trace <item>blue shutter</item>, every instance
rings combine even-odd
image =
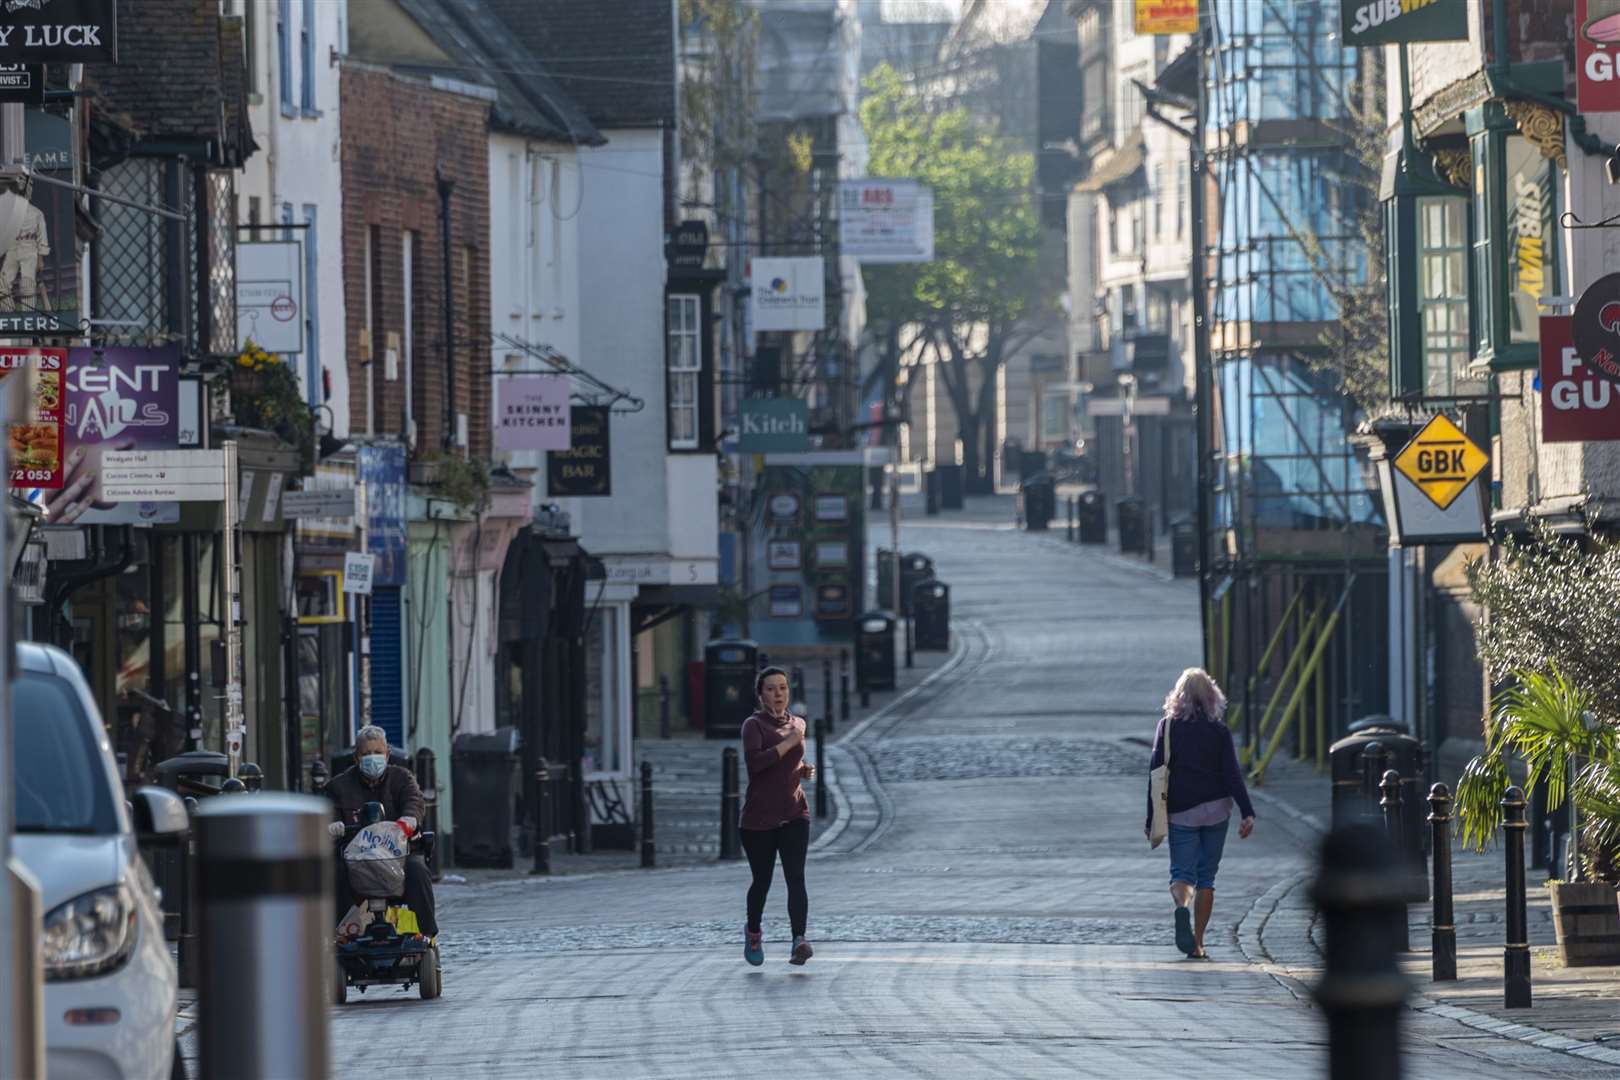
[[[387,732],[390,745],[407,748],[403,730],[403,642],[400,588],[376,588],[371,596],[371,701],[372,721]]]
[[[290,24],[291,17],[290,0],[279,0],[277,14],[279,96],[284,115],[291,115],[293,106],[292,67],[290,35],[291,31]]]

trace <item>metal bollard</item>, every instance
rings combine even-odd
[[[643,761],[640,767],[641,799],[641,855],[640,864],[642,868],[654,868],[656,864],[656,852],[654,835],[652,767],[650,762]]]
[[[1320,852],[1320,868],[1311,892],[1323,919],[1325,938],[1324,972],[1313,994],[1328,1020],[1330,1077],[1334,1080],[1398,1080],[1401,1074],[1399,1020],[1409,985],[1399,968],[1391,933],[1395,918],[1403,911],[1405,887],[1401,862],[1384,833],[1373,825],[1359,824],[1335,829],[1326,839]]]
[[[1390,769],[1383,773],[1380,785],[1381,794],[1380,805],[1382,811],[1385,830],[1391,844],[1398,854],[1403,854],[1403,847],[1401,778],[1396,770]],[[1407,905],[1403,902],[1400,908],[1398,921],[1395,926],[1395,947],[1401,952],[1410,952],[1409,923]]]
[[[851,716],[850,685],[850,674],[849,670],[850,654],[848,648],[840,651],[839,681],[840,685],[840,721],[846,725],[850,722]]]
[[[1428,798],[1430,812],[1427,819],[1431,825],[1433,873],[1432,942],[1432,978],[1435,982],[1456,980],[1456,935],[1454,917],[1449,829],[1451,798],[1448,788],[1442,783],[1436,783],[1431,789]]]
[[[912,616],[908,610],[905,616],[905,625],[904,629],[905,639],[905,667],[910,670],[914,665],[914,641]]]
[[[1071,543],[1075,541],[1076,515],[1076,501],[1074,497],[1070,497],[1067,501],[1067,517],[1066,540]]]
[[[1362,796],[1364,800],[1364,814],[1369,820],[1376,815],[1379,801],[1381,796],[1380,785],[1387,758],[1387,751],[1380,742],[1374,741],[1369,743],[1362,749],[1363,782],[1362,787]]]
[[[794,665],[790,672],[790,709],[794,702],[804,703],[808,709],[808,690],[802,666]]]
[[[668,677],[660,674],[658,681],[658,701],[660,738],[666,740],[670,738],[670,691]]]
[[[326,799],[277,793],[205,801],[196,817],[198,839],[200,1076],[257,1080],[327,1076],[329,1067],[327,1016],[335,985],[335,964],[330,945],[333,925],[333,859],[326,827],[332,811]]]
[[[436,772],[436,754],[431,748],[421,747],[415,752],[414,771],[424,802],[424,815],[420,827],[421,831],[438,833],[437,809],[438,791]],[[433,849],[428,863],[431,879],[437,881],[442,877],[440,852],[442,848],[436,844]]]
[[[722,782],[721,805],[720,856],[721,860],[735,860],[741,857],[740,838],[739,753],[736,747],[725,747],[722,756]]]
[[[552,816],[552,786],[550,769],[545,759],[541,757],[536,770],[536,827],[533,848],[533,864],[530,872],[534,875],[549,875],[551,871],[551,852],[550,837],[553,831]]]
[[[824,818],[828,815],[827,788],[824,773],[824,759],[825,743],[823,719],[819,716],[815,719],[814,736],[816,741],[815,754],[815,814],[817,818]]]
[[[833,693],[832,667],[830,658],[824,658],[822,663],[823,671],[823,706],[822,713],[825,718],[826,733],[830,736],[834,730],[835,704]]]
[[[1523,791],[1518,786],[1509,786],[1502,799],[1504,840],[1506,867],[1506,937],[1504,953],[1504,1008],[1530,1008],[1532,1003],[1531,960],[1528,944],[1524,855],[1525,812],[1526,802]]]
[[[196,817],[199,803],[194,797],[187,796],[183,799],[191,825],[181,843],[180,904],[180,928],[177,943],[177,966],[180,986],[188,989],[196,987],[197,910],[196,867],[197,850],[196,839]]]

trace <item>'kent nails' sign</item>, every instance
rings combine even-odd
[[[70,63],[117,62],[116,0],[0,0],[0,63],[39,63],[48,61]]]

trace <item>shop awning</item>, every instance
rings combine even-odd
[[[1122,145],[1097,162],[1088,178],[1077,184],[1075,190],[1084,193],[1095,193],[1126,180],[1142,168],[1145,154],[1142,132],[1139,125],[1128,133]]]

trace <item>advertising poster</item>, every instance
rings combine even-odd
[[[30,385],[27,420],[9,424],[9,448],[10,486],[15,489],[53,491],[61,489],[64,452],[63,419],[63,388],[67,354],[65,349],[22,349],[0,348],[0,378],[27,378]]]
[[[73,191],[59,184],[37,182],[31,175],[0,183],[0,337],[79,334],[78,289]],[[72,133],[68,118],[33,108],[25,113],[26,161],[32,173],[67,184],[74,182]]]
[[[495,449],[503,451],[552,451],[569,449],[571,428],[570,385],[567,377],[558,375],[508,376],[496,380],[496,425],[494,435]]]
[[[858,454],[839,453],[769,455],[758,481],[749,533],[752,580],[757,583],[751,618],[751,635],[763,645],[810,646],[849,641],[854,617],[861,611],[865,542],[864,495],[865,469]]]
[[[372,585],[395,588],[405,583],[406,561],[406,454],[403,445],[370,445],[359,447],[359,473],[366,486],[367,551],[376,558],[370,578]]]
[[[1146,36],[1196,33],[1198,29],[1198,0],[1134,0],[1134,29],[1136,34]]]
[[[101,454],[108,450],[170,450],[178,447],[180,375],[180,353],[177,345],[156,348],[108,347],[104,349],[74,348],[67,351],[67,373],[64,415],[66,453],[61,489],[48,494],[44,502],[52,524],[135,524],[172,523],[180,519],[177,502],[111,503],[101,496],[99,471]]]
[[[934,256],[934,196],[931,188],[910,179],[853,179],[840,182],[840,254],[869,264],[930,262]]]

